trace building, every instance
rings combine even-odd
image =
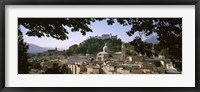
[[[131,69],[127,69],[127,67],[119,67],[116,69],[116,73],[117,72],[121,74],[130,74],[131,73]]]
[[[51,49],[47,51],[49,52],[54,52],[58,51],[57,48],[57,47],[55,49]]]
[[[124,43],[122,43],[121,50],[120,52],[116,52],[112,54],[110,53],[108,52],[110,52],[108,47],[106,42],[105,45],[103,48],[103,52],[101,52],[97,53],[96,60],[99,61],[105,61],[109,59],[109,55],[112,55],[112,59],[114,60],[121,61],[125,61],[126,59],[126,49]]]
[[[128,61],[132,61],[132,57],[130,56],[127,57]]]
[[[122,55],[122,60],[125,60],[126,58],[126,48],[123,42],[122,45],[121,49]]]
[[[124,44],[125,43],[122,43],[121,50],[121,52],[116,52],[112,55],[114,59],[116,59],[120,61],[122,61],[126,60],[126,48]]]
[[[122,52],[116,52],[112,55],[114,59],[118,61],[122,61],[123,56],[122,58]]]
[[[100,73],[100,69],[102,69],[98,66],[87,66],[87,74],[99,74]]]
[[[112,36],[112,34],[102,34],[102,36],[91,36],[88,38],[93,39],[103,39],[101,40],[108,39],[117,39],[117,34],[116,36]]]
[[[85,72],[86,72],[87,69],[86,68],[84,65],[72,64],[68,64],[68,73],[77,74],[81,74]]]
[[[67,60],[67,64],[81,63],[89,61],[89,60],[88,56],[70,56]]]
[[[109,52],[107,45],[107,43],[105,43],[105,46],[103,48],[103,52],[101,52],[97,53],[96,60],[99,61],[104,61],[108,59],[109,57],[109,55],[108,50]]]
[[[106,65],[102,67],[103,73],[108,74],[113,74],[115,71],[115,67],[114,66]]]

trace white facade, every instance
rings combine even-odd
[[[105,42],[105,46],[103,48],[103,52],[101,52],[97,53],[97,55],[96,60],[100,61],[104,61],[108,59],[109,56],[107,44]]]

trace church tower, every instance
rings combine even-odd
[[[154,59],[155,57],[155,48],[153,43],[151,50],[151,51],[153,55],[152,55]]]
[[[151,50],[152,53],[155,53],[155,48],[153,43]]]
[[[122,57],[123,62],[124,61],[126,57],[126,49],[124,44],[123,42],[121,47]]]

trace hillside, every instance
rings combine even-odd
[[[48,48],[38,46],[38,45],[31,44],[27,44],[29,45],[28,53],[40,53],[48,50]]]
[[[116,52],[121,50],[121,46],[122,42],[121,39],[88,39],[84,41],[79,44],[79,45],[77,44],[70,46],[68,50],[66,52],[67,55],[80,54],[87,54],[85,53],[96,55],[96,53],[101,52],[103,47],[105,44],[106,43],[107,43],[107,47],[108,45],[110,51]]]

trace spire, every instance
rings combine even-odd
[[[126,54],[126,49],[124,43],[122,42],[121,50],[122,54],[122,60],[125,60]]]
[[[155,53],[155,50],[154,45],[153,43],[151,50],[151,52]]]
[[[57,51],[57,47],[56,46],[55,51]]]
[[[122,47],[122,49],[126,47],[125,46],[123,42],[122,43],[121,49]]]

